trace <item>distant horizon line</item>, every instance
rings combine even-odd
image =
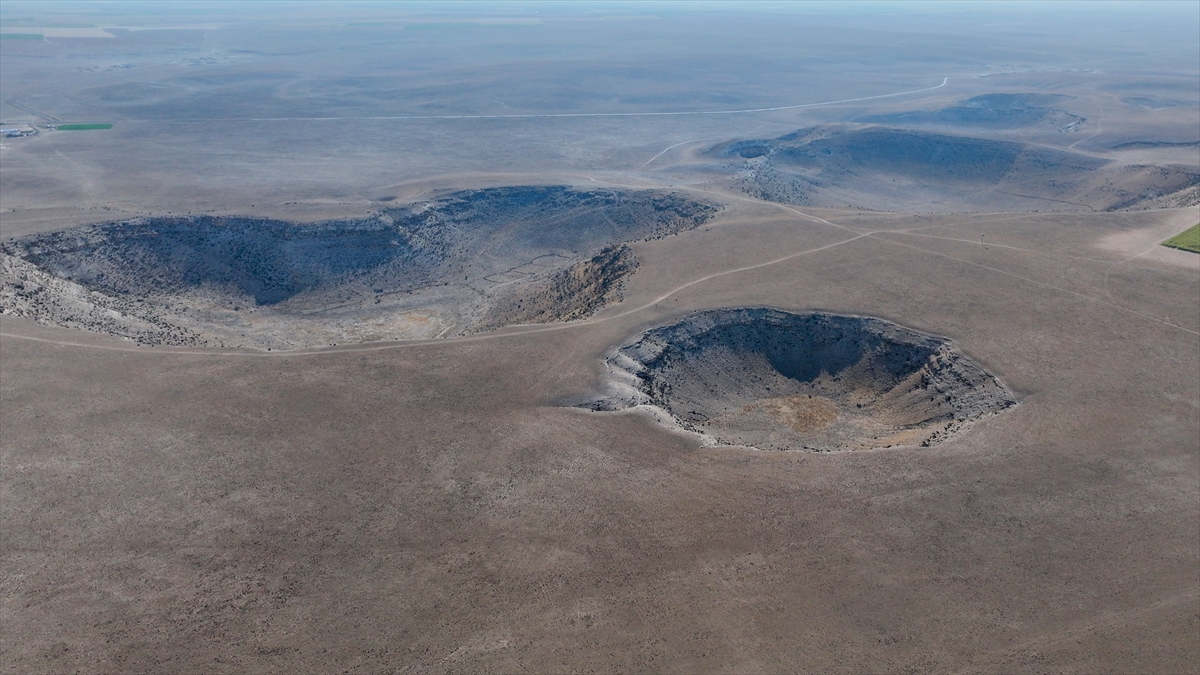
[[[367,116],[280,117],[145,119],[128,119],[123,122],[160,123],[183,122],[269,122],[292,121],[377,121],[402,120],[509,119],[609,117],[729,115],[780,111],[879,99],[936,90],[945,87],[951,78],[944,77],[943,82],[935,86],[899,92],[838,100],[769,107],[741,109],[689,111],[608,112],[544,113],[479,114]]]

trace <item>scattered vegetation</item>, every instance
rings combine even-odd
[[[1200,253],[1200,222],[1185,231],[1163,242],[1164,246],[1180,249],[1196,253]]]

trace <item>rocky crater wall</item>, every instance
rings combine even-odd
[[[707,435],[713,442],[752,446],[767,450],[851,450],[902,445],[930,445],[943,441],[968,424],[1013,406],[1017,398],[993,375],[957,350],[949,340],[919,333],[879,319],[818,313],[794,314],[766,308],[745,308],[700,312],[672,325],[647,331],[638,340],[615,351],[608,360],[610,395],[585,405],[599,411],[645,406],[663,411],[681,428]]]
[[[366,218],[308,224],[240,217],[189,216],[104,223],[6,241],[0,248],[0,311],[52,324],[99,331],[150,344],[197,344],[283,348],[349,342],[459,334],[520,322],[566,320],[584,317],[619,296],[620,279],[637,267],[624,242],[662,237],[703,224],[721,208],[718,204],[657,190],[578,189],[566,186],[513,186],[451,193],[440,198],[382,210]],[[527,311],[526,295],[538,309]]]

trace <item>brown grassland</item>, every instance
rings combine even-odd
[[[263,308],[244,346],[154,346],[28,317],[0,298],[0,672],[1163,672],[1193,671],[1200,651],[1200,257],[1159,243],[1200,219],[1196,200],[1196,36],[1162,37],[1162,54],[1121,32],[1146,17],[1093,26],[1093,38],[1036,16],[1018,29],[955,28],[944,15],[903,18],[634,12],[529,16],[502,5],[483,18],[531,20],[410,32],[402,24],[461,20],[447,10],[311,9],[284,17],[99,17],[93,23],[116,37],[3,41],[4,122],[113,120],[108,132],[3,138],[0,224],[5,245],[87,224],[203,214],[313,223],[423,205],[451,193],[502,186],[567,185],[582,190],[647,190],[720,206],[709,218],[575,251],[537,238],[568,221],[547,217],[525,241],[505,230],[468,251],[483,272],[445,273],[406,302],[404,322],[376,307],[372,287],[337,286],[320,302],[361,302],[348,324],[315,306]],[[724,445],[661,422],[653,410],[594,411],[571,404],[603,395],[613,350],[703,310],[743,307],[875,317],[946,340],[1005,384],[1019,402],[934,444],[819,453]],[[836,405],[787,395],[762,400],[751,413],[804,432],[833,423]],[[470,115],[731,110],[856,99],[926,89],[923,93],[786,110],[705,116],[485,118]],[[195,303],[254,300],[210,291],[174,315],[168,296],[144,296],[185,328],[236,310]],[[976,112],[994,92],[1050,94]],[[958,139],[1001,163],[981,168]],[[513,251],[504,277],[483,268]],[[291,329],[313,338],[269,343]]]

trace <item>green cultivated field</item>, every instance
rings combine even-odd
[[[58,130],[65,131],[92,130],[109,129],[114,125],[110,123],[85,123],[83,124],[64,124],[57,126]]]
[[[1174,248],[1190,251],[1196,253],[1200,253],[1200,222],[1185,231],[1163,242],[1163,245]]]
[[[0,33],[0,39],[33,40],[42,40],[43,36],[39,33]]]

